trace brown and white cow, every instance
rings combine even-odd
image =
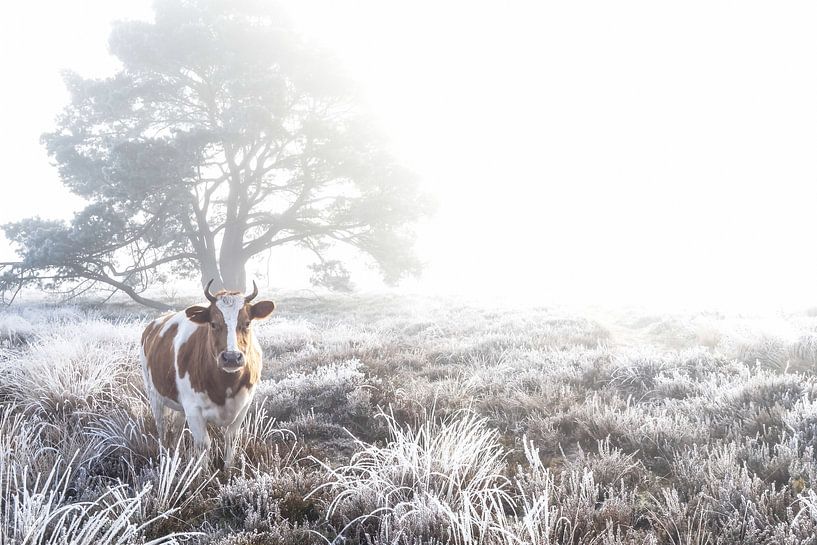
[[[165,434],[164,416],[168,409],[179,411],[186,421],[198,449],[205,450],[211,445],[206,424],[211,423],[225,428],[224,466],[228,468],[233,456],[235,435],[241,426],[252,400],[262,369],[262,350],[252,331],[252,321],[266,319],[274,309],[273,301],[251,302],[259,291],[253,281],[253,293],[247,296],[237,291],[220,291],[214,295],[210,292],[211,279],[203,291],[210,302],[210,306],[192,306],[182,311],[157,318],[146,327],[141,340],[142,351],[141,358],[146,389],[161,441]]]

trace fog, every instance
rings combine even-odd
[[[349,71],[400,160],[415,170],[438,204],[436,215],[419,227],[418,251],[427,265],[422,278],[403,283],[404,290],[500,295],[540,301],[717,306],[809,307],[817,302],[813,209],[817,198],[817,73],[814,69],[817,35],[812,31],[817,8],[813,3],[689,2],[679,5],[650,2],[515,3],[349,2],[311,0],[285,3],[295,24],[307,37],[332,52]],[[8,81],[0,91],[2,126],[0,145],[5,171],[0,217],[3,223],[34,215],[68,218],[83,203],[63,189],[39,139],[68,100],[59,73],[68,68],[86,76],[104,76],[117,68],[105,45],[112,20],[151,18],[150,2],[91,1],[80,3],[16,3],[7,7],[0,23],[0,63]],[[272,284],[297,287],[304,284],[297,255],[271,256]],[[380,286],[374,274],[362,269],[355,280],[361,289]],[[3,244],[0,260],[14,258]]]

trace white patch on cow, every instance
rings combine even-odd
[[[226,324],[227,332],[227,351],[238,351],[237,334],[237,322],[239,313],[245,303],[243,294],[235,295],[225,294],[216,301],[216,306],[222,313]]]
[[[153,320],[152,320],[151,324],[154,326],[157,326],[163,323],[163,322],[171,317],[171,315],[173,315],[176,313],[166,313],[162,315],[161,315]]]
[[[175,324],[179,325],[173,343],[174,349],[177,354],[180,348],[196,331],[201,325],[191,321],[187,317],[184,311],[180,311],[169,320],[162,330],[162,334],[169,327]]]
[[[165,323],[159,333],[159,336],[163,336],[173,325],[177,325],[179,327],[178,331],[181,332],[183,326],[188,324],[194,326],[190,333],[195,330],[196,325],[188,319],[184,311],[176,312],[170,319],[168,319]],[[179,333],[177,332],[175,340],[177,341]]]

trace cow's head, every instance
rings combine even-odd
[[[207,307],[199,306],[188,307],[185,311],[188,319],[195,323],[209,328],[208,337],[211,353],[215,355],[218,366],[225,371],[236,372],[245,365],[247,351],[251,349],[252,336],[251,327],[252,321],[266,319],[274,309],[274,303],[267,300],[251,303],[258,293],[257,286],[253,280],[253,292],[246,296],[240,292],[220,291],[214,295],[210,291],[211,279],[203,291],[211,304]]]

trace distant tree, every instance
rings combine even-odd
[[[326,287],[332,291],[343,292],[349,292],[353,291],[350,273],[339,260],[326,260],[322,262],[308,266],[312,273],[310,280],[313,285]]]
[[[68,223],[35,218],[4,225],[5,235],[18,246],[26,282],[106,284],[151,307],[165,306],[140,295],[163,266],[180,275],[198,276],[203,283],[214,277],[214,288],[245,289],[247,263],[252,257],[285,244],[297,244],[316,253],[319,282],[349,286],[343,267],[326,256],[333,243],[347,243],[372,257],[388,282],[420,269],[413,251],[412,223],[429,212],[429,201],[419,192],[413,175],[394,161],[358,107],[353,88],[332,59],[300,38],[266,2],[242,0],[158,0],[155,21],[116,23],[109,40],[110,51],[121,60],[122,70],[105,80],[85,79],[71,72],[64,77],[72,100],[58,119],[56,131],[42,137],[66,187],[90,203]]]

